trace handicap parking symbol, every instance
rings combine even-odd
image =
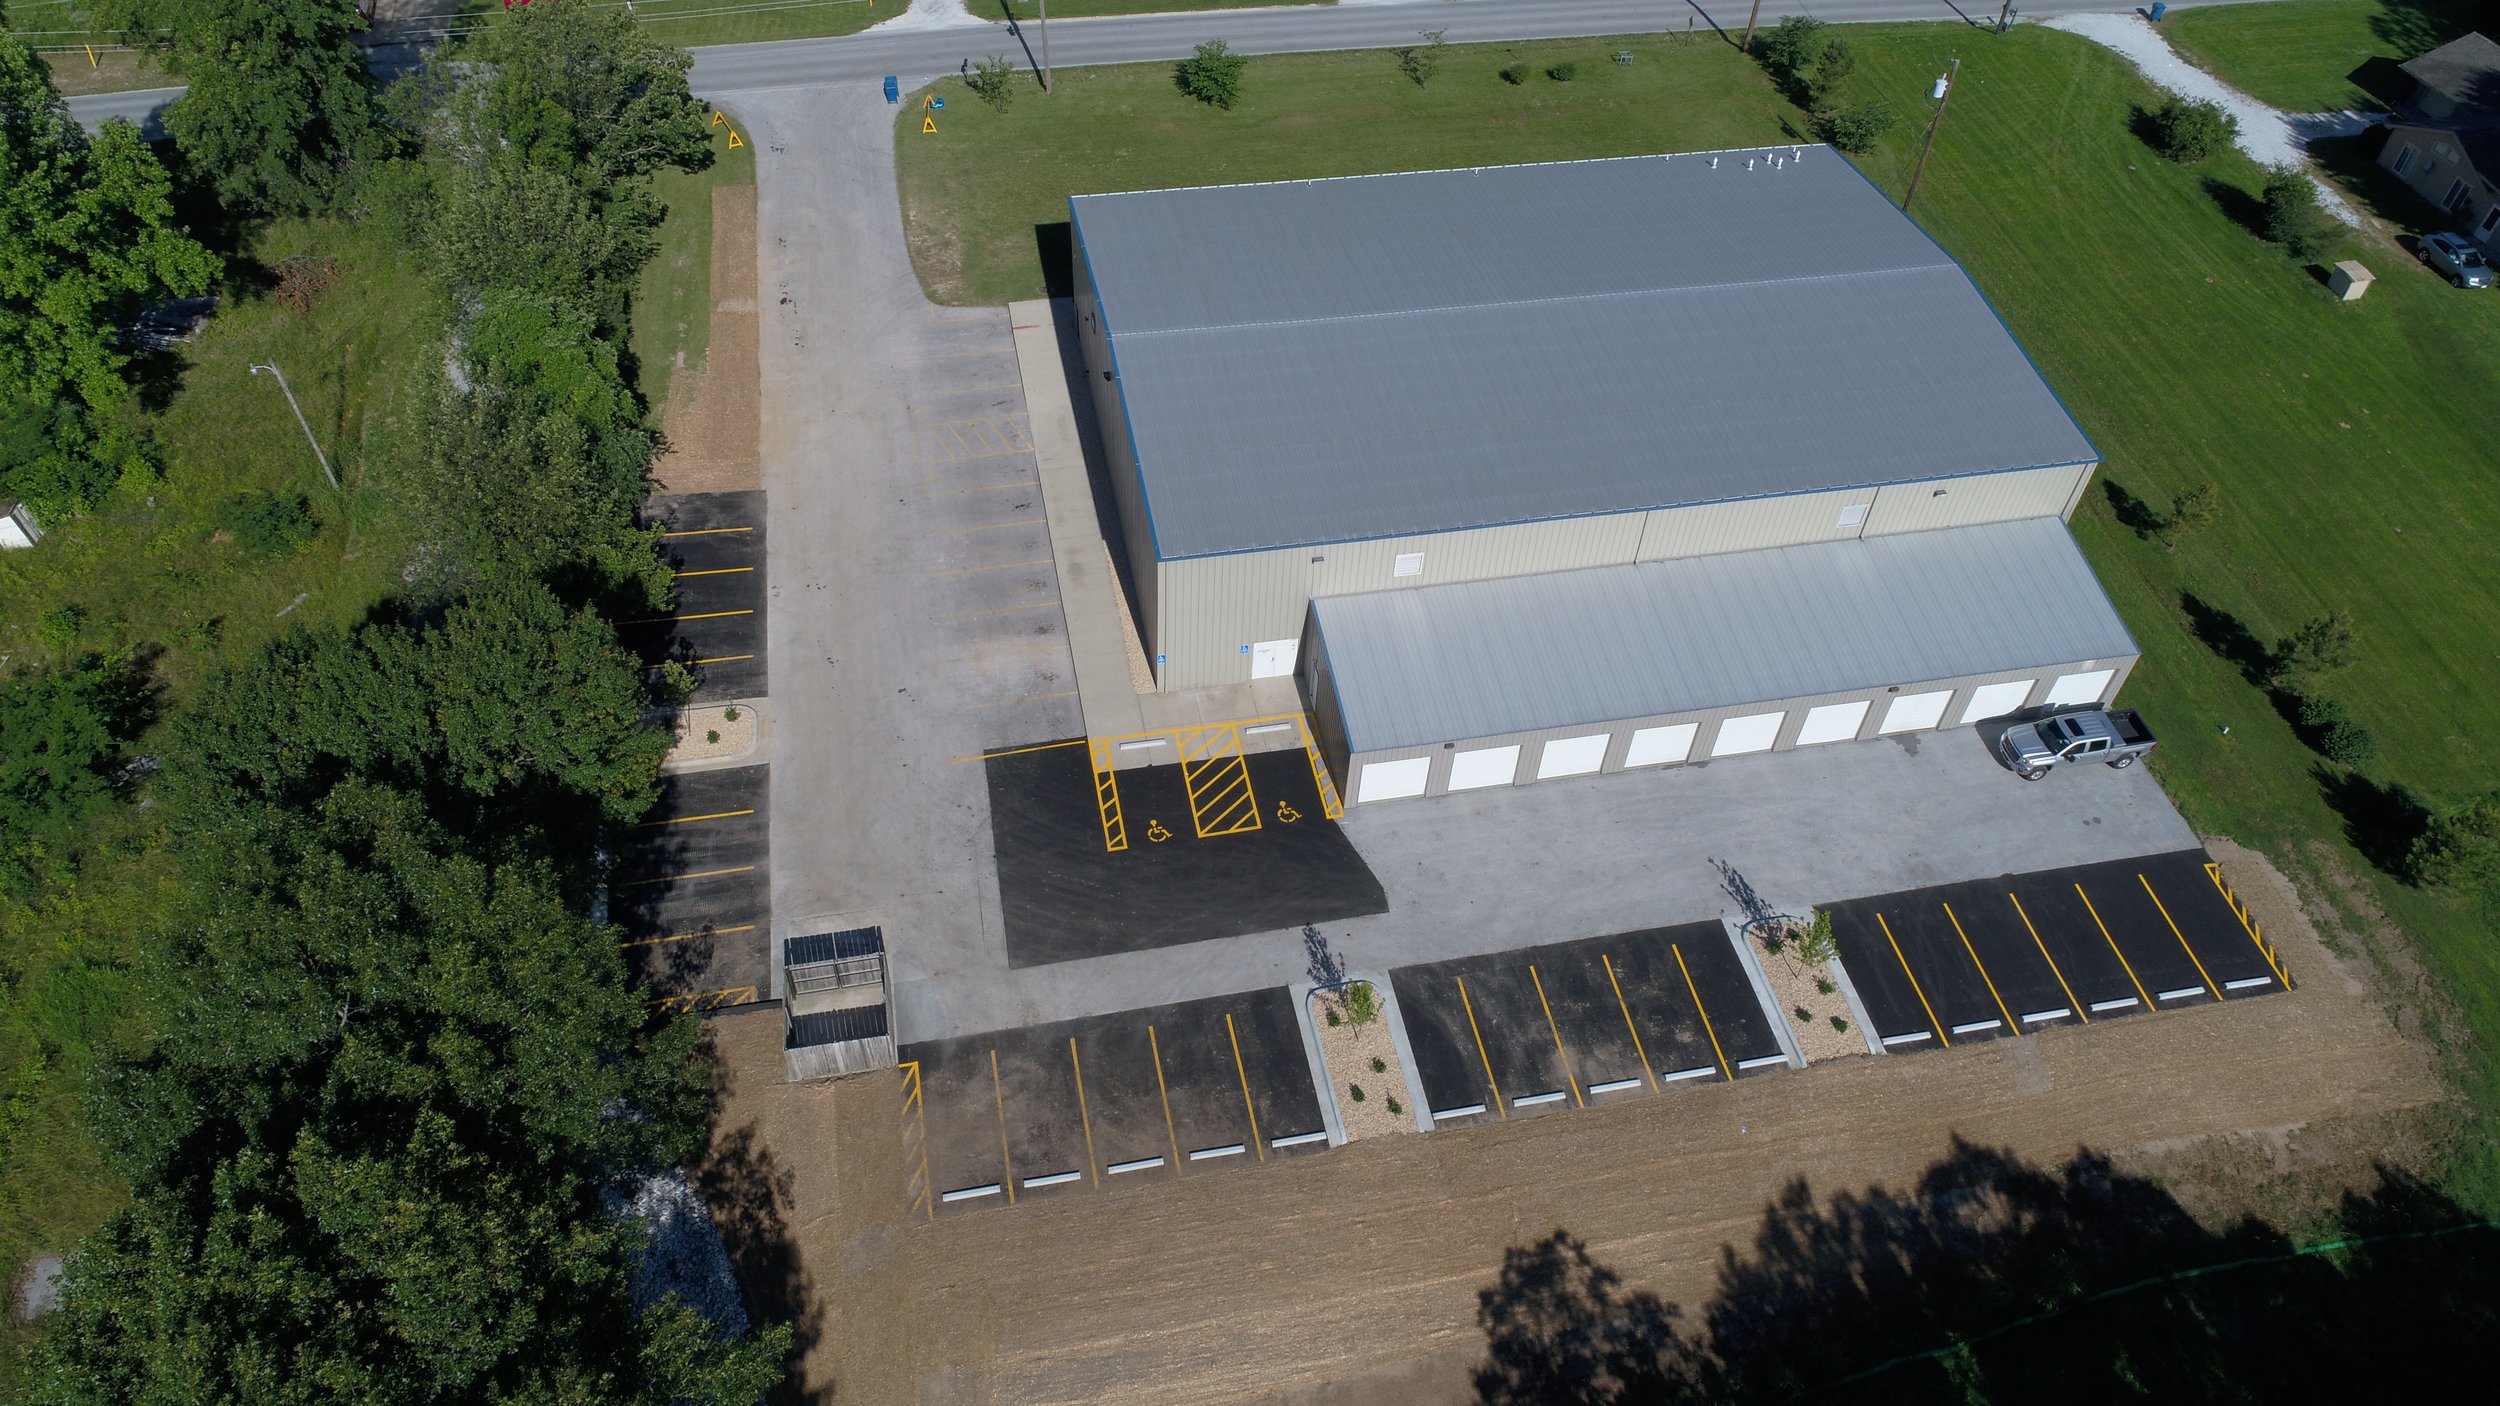
[[[1149,825],[1146,832],[1148,838],[1151,842],[1160,843],[1170,838],[1173,832],[1162,825],[1159,819],[1150,819]]]
[[[1276,816],[1279,823],[1290,824],[1298,821],[1301,817],[1300,812],[1286,801],[1279,799]]]

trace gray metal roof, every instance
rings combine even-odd
[[[2090,461],[2098,455],[1959,267],[1832,149],[1803,147],[1665,156],[1076,197],[1071,210],[1111,344],[1159,556],[1170,559]]]
[[[2138,649],[2062,522],[2046,518],[1757,551],[1319,599],[1312,603],[1353,751],[1362,752],[1814,696],[2087,660],[2131,659]]]

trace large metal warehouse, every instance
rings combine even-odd
[[[1959,266],[1832,149],[1780,148],[1078,197],[1072,200],[1079,330],[1147,650],[1167,692],[1296,673],[1351,800],[1496,784],[1493,758],[1451,774],[1457,756],[1520,747],[1509,781],[1683,758],[1641,729],[1699,729],[1694,759],[1838,736],[1840,706],[1866,702],[1848,736],[1900,730],[1923,712],[1873,708],[1873,699],[1952,693],[1921,726],[1952,726],[2047,701],[2098,701],[2121,682],[2135,652],[2064,528],[2098,455]],[[1706,668],[1695,651],[1715,651],[1765,667]],[[1375,790],[1353,768],[1393,765]]]

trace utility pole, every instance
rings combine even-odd
[[[1753,0],[1744,37],[1740,45],[1740,52],[1750,54],[1751,40],[1755,32],[1762,0]]]
[[[1902,203],[1902,209],[1907,214],[1915,197],[1947,106],[1954,81],[1958,77],[1959,59],[1955,56],[1947,73],[1939,77],[1930,97],[1935,103],[1935,111],[1914,170],[1913,177]]]
[[[275,376],[290,406],[332,489],[340,488],[339,480],[309,427],[308,423],[282,372],[275,364],[250,364],[250,373],[257,375],[265,371]]]
[[[1051,90],[1051,69],[1047,31],[1047,0],[1039,0],[1039,18],[1041,49],[1041,86],[1046,94]]]

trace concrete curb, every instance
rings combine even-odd
[[[755,738],[745,750],[726,756],[683,762],[664,762],[661,768],[662,775],[675,775],[734,769],[767,763],[761,755],[768,751],[773,731],[773,714],[765,699],[741,699],[718,700],[690,706],[711,707],[737,707],[750,713],[755,721]]]
[[[1870,1054],[1880,1055],[1890,1053],[1883,1045],[1843,961],[1837,958],[1826,965],[1839,987]]]
[[[1417,1130],[1425,1133],[1434,1129],[1429,1103],[1421,1084],[1419,1070],[1403,1020],[1401,1006],[1387,973],[1351,973],[1352,978],[1370,981],[1382,995],[1383,1014],[1399,1057]]]
[[[1808,1065],[1785,1015],[1778,1007],[1767,982],[1767,978],[1739,925],[1721,914],[1721,924],[1746,971],[1759,1005],[1768,1018],[1774,1033],[1792,1069],[1804,1070]]]
[[[1309,999],[1318,989],[1317,983],[1302,979],[1290,983],[1288,988],[1306,1057],[1311,1071],[1320,1111],[1329,1144],[1332,1148],[1342,1146],[1348,1141],[1334,1100],[1332,1083],[1322,1055],[1316,1027],[1310,1013]]]

